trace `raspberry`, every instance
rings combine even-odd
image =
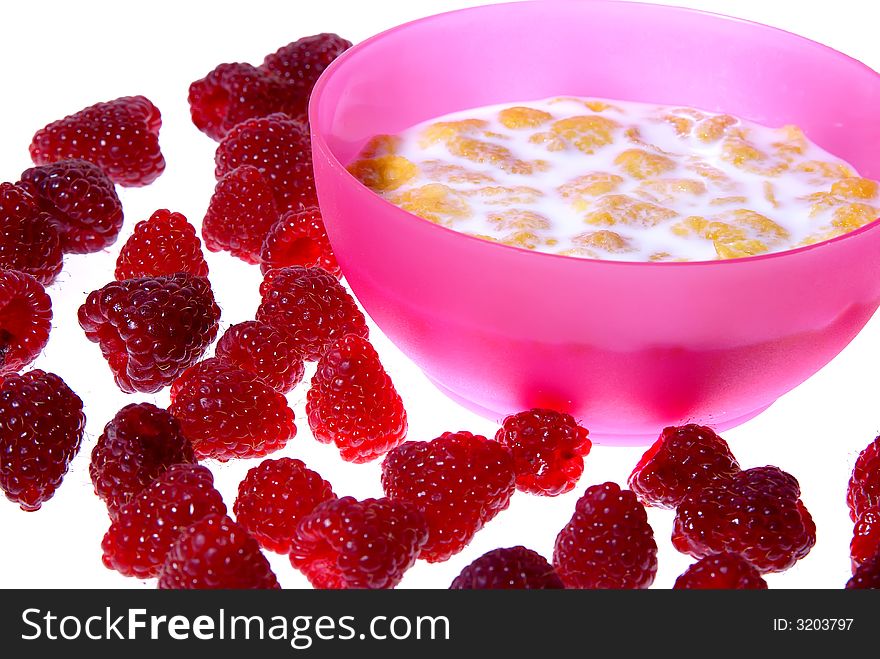
[[[728,479],[741,471],[739,464],[724,440],[707,427],[691,424],[682,426],[665,428],[658,439],[644,454],[629,477],[629,486],[645,505],[669,508],[677,507],[688,493],[719,481]]]
[[[331,275],[321,268],[304,268],[297,265],[268,271],[260,287],[262,300],[256,313],[256,318],[273,326],[286,335],[306,361],[317,361],[334,341],[349,333],[368,339],[368,330],[364,316],[344,287]]]
[[[185,369],[197,361],[216,336],[220,313],[207,278],[193,276],[186,272],[158,277],[146,277],[113,282],[90,294],[78,313],[79,322],[89,340],[99,344],[120,389],[128,394],[137,391],[148,393],[156,392],[169,384]]]
[[[149,403],[139,403],[125,406],[107,424],[92,451],[89,472],[96,493],[107,505],[111,518],[115,516],[116,512],[174,464],[195,462],[193,450],[189,441],[182,435],[179,422],[170,413]]]
[[[9,500],[19,504],[22,510],[34,511],[53,496],[66,473],[70,462],[79,451],[85,424],[82,401],[59,376],[34,369],[22,375],[8,374],[0,385],[0,486]]]
[[[382,466],[382,483],[385,495],[394,500],[411,502],[422,511],[428,523],[429,537],[419,557],[430,562],[441,562],[461,551],[484,525],[507,507],[515,488],[513,462],[510,452],[498,443],[481,436],[463,432],[448,433],[428,442],[407,441],[387,454]]]
[[[289,341],[274,327],[259,321],[247,321],[229,327],[217,343],[215,350],[215,356],[257,376],[268,385],[280,393],[285,393],[291,390],[302,380],[304,373],[304,363],[302,358]]]
[[[245,63],[225,63],[217,66],[203,78],[190,84],[188,98],[193,122],[199,130],[215,140],[221,140],[234,126],[246,120],[265,116],[277,112],[287,113],[295,116],[304,113],[305,109],[296,98],[296,88],[270,71],[257,68]]]
[[[158,576],[165,559],[181,532],[196,521],[210,514],[226,514],[226,508],[219,492],[215,489],[212,473],[201,465],[179,464],[171,466],[138,495],[119,510],[102,542],[104,565],[125,575],[143,579]]]
[[[878,436],[858,456],[847,488],[847,503],[849,507],[851,519],[855,522],[865,509],[880,505],[880,436]]]
[[[672,541],[677,550],[699,558],[718,552],[730,552],[740,554],[761,572],[783,571],[805,556],[816,542],[816,528],[809,513],[800,500],[800,486],[793,476],[775,467],[751,468],[736,474],[728,481],[718,481],[701,489],[692,490],[683,500],[677,509],[673,529]]]
[[[850,545],[853,571],[863,563],[869,560],[872,556],[880,551],[880,506],[864,510],[855,524],[853,538]]]
[[[302,461],[289,458],[281,458],[276,460],[266,459],[258,466],[249,470],[245,478],[240,482],[234,508],[237,521],[266,549],[286,555],[291,552],[291,539],[295,533],[299,520],[310,513],[322,502],[336,498],[331,485],[316,472],[307,468]]]
[[[731,553],[720,553],[706,556],[690,566],[685,572],[678,577],[674,585],[673,589],[720,589],[733,590],[756,589],[767,589],[768,587],[760,572],[740,555]]]
[[[247,458],[260,457],[279,449],[295,436],[294,413],[288,406],[286,398],[265,384],[255,375],[217,358],[210,358],[187,369],[172,385],[170,411],[180,422],[184,435],[192,442],[197,458],[213,458],[223,461],[233,458]]]
[[[495,549],[483,555],[467,566],[452,582],[450,589],[563,589],[564,585],[554,569],[543,556],[521,545],[509,548]]]
[[[137,223],[132,234],[123,246],[117,259],[115,274],[117,280],[133,279],[139,277],[154,277],[182,272],[187,272],[195,276],[208,277],[208,267],[201,249],[201,242],[196,234],[195,228],[189,223],[184,215],[164,209],[159,209],[148,220]]]
[[[40,210],[36,200],[22,188],[10,183],[0,183],[0,269],[15,270],[29,274],[42,283],[47,285],[52,283],[62,268],[62,254],[59,235],[52,218]]]
[[[847,583],[845,589],[880,589],[880,551],[878,553],[858,567],[851,579]]]
[[[313,87],[319,76],[330,63],[343,52],[352,46],[351,42],[331,33],[324,33],[302,38],[279,49],[274,53],[266,56],[260,68],[269,71],[281,77],[294,87],[301,107],[305,111]]]
[[[386,499],[368,499],[359,501],[350,496],[323,502],[300,520],[291,542],[290,562],[293,566],[301,571],[315,588],[332,589],[373,589],[392,588],[398,584],[406,571],[414,564],[428,535],[424,518],[414,506],[408,503]]]
[[[256,541],[238,524],[224,514],[212,514],[203,517],[181,531],[165,558],[157,584],[159,589],[280,589],[276,576]]]
[[[591,446],[587,430],[579,425],[570,415],[546,409],[533,409],[506,417],[500,430],[496,433],[495,440],[509,448],[513,454],[517,489],[526,492],[549,496],[555,496],[572,490],[583,472],[585,456],[590,452]]]
[[[20,272],[0,270],[0,376],[18,371],[35,359],[48,342],[53,314],[51,300],[40,283],[31,276]]]
[[[158,135],[161,124],[160,111],[145,96],[121,97],[109,102],[98,103],[50,124],[38,131],[34,136],[30,146],[30,155],[35,165],[43,165],[67,159],[85,159],[97,165],[115,183],[125,186],[144,186],[155,180],[165,170],[165,162],[160,149]]]
[[[357,463],[368,462],[386,453],[404,440],[407,430],[407,416],[401,399],[384,369],[375,350],[366,339],[353,335],[346,335],[330,346],[319,362],[308,393],[306,409],[309,425],[315,438],[322,443],[335,443],[344,460]]]
[[[257,168],[247,165],[234,169],[218,181],[202,225],[202,235],[209,250],[215,252],[226,250],[248,263],[260,263],[263,243],[272,226],[279,220],[280,212],[275,202],[272,188]]]
[[[281,113],[273,113],[268,116],[244,121],[230,130],[220,143],[215,154],[215,175],[218,180],[240,166],[249,165],[257,168],[273,191],[279,209],[297,211],[317,204],[314,182],[309,134],[302,123]]]
[[[88,161],[79,159],[69,159],[24,170],[18,185],[28,191],[37,201],[41,209],[48,214],[60,236],[61,250],[70,253],[89,253],[102,250],[115,242],[123,223],[123,209],[113,183],[99,167]]]
[[[577,502],[573,516],[557,536],[553,556],[553,564],[566,587],[582,589],[647,589],[654,580],[657,568],[657,546],[643,506],[632,491],[622,489],[615,483],[607,482],[589,487]]]
[[[342,274],[329,242],[319,207],[312,207],[301,211],[285,213],[272,227],[265,239],[260,253],[261,271],[263,275],[271,269],[295,265],[310,267],[318,265],[338,278]]]

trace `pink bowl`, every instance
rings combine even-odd
[[[325,71],[313,92],[310,109],[316,183],[329,236],[348,283],[379,327],[447,394],[491,419],[537,405],[564,409],[583,421],[597,439],[619,443],[645,442],[665,426],[694,420],[724,430],[751,418],[825,365],[853,339],[880,304],[880,222],[827,242],[782,253],[729,261],[685,263],[624,263],[541,254],[479,240],[425,221],[382,200],[348,174],[345,168],[372,135],[397,132],[416,123],[463,108],[561,95],[578,95],[686,105],[736,114],[769,125],[797,124],[817,143],[853,164],[865,177],[880,178],[880,76],[864,65],[822,45],[779,30],[726,17],[677,8],[629,3],[548,0],[480,7],[430,17],[389,30],[352,48]]]

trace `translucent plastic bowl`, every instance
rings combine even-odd
[[[560,407],[583,421],[596,439],[628,444],[653,439],[664,425],[694,420],[724,430],[751,418],[824,366],[854,338],[880,304],[880,229],[877,222],[834,240],[782,253],[728,261],[683,263],[624,263],[541,254],[476,239],[425,221],[382,200],[344,170],[368,138],[464,108],[560,95],[580,95],[693,106],[732,113],[771,126],[796,123],[818,144],[853,164],[863,176],[880,179],[880,76],[864,65],[818,43],[763,25],[684,9],[631,3],[545,1],[479,7],[435,16],[397,27],[355,46],[328,68],[313,92],[310,111],[317,189],[328,232],[347,281],[377,325],[447,394],[491,419],[532,406]]]

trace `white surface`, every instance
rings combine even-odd
[[[161,142],[168,165],[166,172],[148,188],[121,190],[126,222],[121,239],[106,253],[67,257],[63,273],[51,288],[55,315],[49,346],[34,366],[59,373],[84,400],[88,423],[83,448],[56,496],[37,513],[23,513],[13,504],[0,499],[0,587],[152,587],[153,583],[124,578],[101,565],[100,541],[109,524],[102,503],[93,495],[87,472],[90,452],[105,423],[125,404],[145,400],[167,405],[167,391],[158,396],[124,395],[115,387],[97,346],[86,341],[74,314],[88,292],[110,281],[117,252],[135,224],[163,206],[181,212],[198,225],[213,189],[213,142],[191,125],[186,100],[187,86],[222,61],[249,61],[257,65],[265,54],[301,36],[332,30],[356,42],[405,20],[478,3],[465,1],[373,2],[338,1],[173,3],[164,0],[148,3],[8,2],[0,22],[0,57],[4,63],[2,120],[0,124],[0,180],[14,181],[30,164],[27,147],[34,132],[47,123],[93,103],[131,94],[146,94],[163,112]],[[874,373],[880,361],[880,321],[876,316],[854,342],[825,369],[753,421],[725,434],[743,466],[776,465],[794,474],[801,482],[804,501],[818,524],[818,543],[809,556],[789,572],[767,577],[771,587],[841,587],[849,577],[848,545],[852,529],[844,501],[846,482],[858,451],[870,442],[880,426]],[[401,587],[447,587],[463,566],[490,549],[523,543],[549,557],[556,534],[570,517],[576,499],[586,486],[611,479],[623,484],[642,450],[599,446],[588,457],[584,477],[574,493],[553,499],[516,494],[509,509],[489,524],[464,552],[440,566],[420,563],[406,575]],[[880,43],[876,38],[876,22],[864,14],[872,4],[856,0],[838,0],[834,3],[698,0],[679,4],[735,15],[787,29],[835,47],[876,69],[880,68]],[[464,429],[491,435],[496,427],[449,402],[373,327],[372,338],[408,407],[412,439],[430,439],[444,431]],[[334,448],[313,441],[304,418],[305,385],[290,394],[300,433],[279,455],[298,456],[332,482],[337,493],[359,497],[380,496],[379,464],[353,465],[342,462]],[[221,329],[252,317],[258,303],[259,270],[223,254],[207,254],[213,287],[222,310]],[[669,540],[672,512],[651,510],[649,514],[659,545],[659,571],[655,587],[669,587],[692,560],[674,551]],[[239,479],[258,461],[242,461],[211,465],[227,505],[231,508]],[[305,579],[289,567],[286,557],[269,554],[283,587],[307,587]]]

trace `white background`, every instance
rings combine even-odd
[[[127,221],[119,241],[105,253],[66,257],[64,270],[50,290],[55,314],[50,344],[34,366],[59,373],[84,400],[88,422],[83,447],[56,496],[37,513],[22,513],[17,506],[0,498],[0,587],[152,587],[154,583],[125,578],[102,567],[100,541],[109,524],[102,504],[93,493],[88,476],[89,453],[106,422],[125,404],[145,400],[166,406],[167,391],[157,396],[121,394],[96,346],[87,342],[76,321],[76,311],[88,292],[112,280],[116,254],[135,223],[162,207],[182,212],[198,226],[213,189],[213,142],[191,125],[186,98],[188,85],[221,62],[246,61],[259,65],[264,55],[301,36],[330,30],[357,42],[403,21],[478,3],[465,1],[371,2],[329,0],[190,3],[153,0],[149,3],[14,2],[5,4],[0,29],[0,59],[3,63],[0,132],[0,180],[14,181],[30,164],[27,147],[34,132],[47,123],[96,102],[143,93],[162,110],[161,144],[168,164],[166,172],[148,188],[120,190]],[[794,474],[802,484],[804,501],[818,524],[818,543],[808,557],[787,573],[767,577],[771,587],[842,587],[850,575],[848,545],[852,530],[845,504],[845,488],[856,454],[875,437],[880,426],[876,372],[880,363],[880,321],[876,316],[854,342],[821,372],[752,421],[725,434],[744,467],[774,464]],[[574,493],[553,499],[516,493],[509,509],[490,523],[464,552],[442,565],[417,564],[406,576],[400,587],[446,587],[466,564],[492,548],[524,544],[550,557],[556,534],[571,516],[575,500],[588,485],[608,480],[624,484],[642,449],[596,446],[588,457],[584,476]],[[850,0],[827,2],[697,0],[678,4],[734,15],[779,27],[821,41],[880,70],[880,43],[870,1]],[[371,336],[410,413],[410,439],[430,439],[445,431],[464,429],[492,436],[496,426],[448,402],[373,326]],[[337,494],[380,497],[379,464],[344,464],[333,447],[318,444],[311,436],[304,417],[305,384],[289,395],[297,417],[298,436],[278,455],[298,456],[332,482]],[[223,254],[207,254],[215,294],[222,309],[221,329],[252,317],[258,303],[259,270]],[[669,540],[672,512],[651,510],[649,514],[659,546],[659,570],[655,587],[669,587],[693,559],[675,552]],[[210,465],[230,510],[240,478],[259,460]],[[295,588],[309,585],[281,556],[269,554],[283,587]]]

